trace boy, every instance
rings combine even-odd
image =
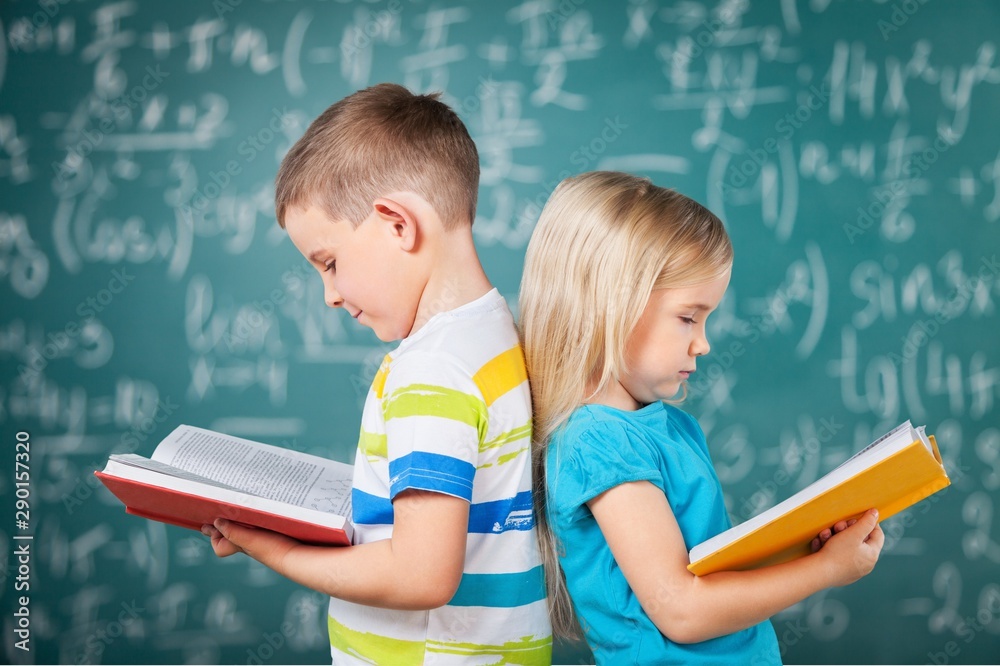
[[[346,97],[319,116],[284,158],[276,182],[276,214],[295,246],[321,273],[327,306],[342,308],[384,341],[403,340],[384,360],[369,391],[363,413],[353,488],[354,547],[342,549],[307,546],[271,531],[250,529],[222,520],[205,528],[219,557],[242,551],[292,580],[331,596],[328,624],[334,663],[550,663],[551,637],[531,506],[530,454],[531,406],[523,359],[511,313],[482,270],[472,239],[479,173],[478,151],[457,115],[434,95],[415,96],[399,85],[381,84]]]

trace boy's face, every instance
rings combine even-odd
[[[311,206],[307,208],[292,207],[285,214],[285,227],[294,245],[320,273],[324,286],[326,304],[331,307],[342,307],[360,323],[372,329],[381,341],[390,341],[405,338],[413,326],[419,294],[415,296],[407,291],[412,285],[395,254],[398,250],[398,242],[394,242],[390,228],[375,216],[363,222],[355,230],[349,222],[331,220],[319,207]]]

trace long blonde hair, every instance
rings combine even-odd
[[[551,436],[588,397],[587,386],[597,395],[626,372],[624,353],[627,338],[636,325],[654,289],[684,287],[716,279],[732,266],[732,247],[722,222],[702,205],[674,191],[653,185],[649,180],[620,172],[591,172],[562,180],[544,207],[527,249],[519,299],[521,333],[533,403],[533,435],[532,450],[535,516],[546,577],[549,608],[555,635],[578,639],[579,630],[558,560],[558,546],[547,516],[546,451]]]

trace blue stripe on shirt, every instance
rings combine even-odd
[[[531,491],[524,491],[511,498],[481,503],[470,504],[469,533],[491,533],[496,534],[508,531],[530,531],[534,526]],[[391,500],[356,489],[352,489],[352,500],[353,522],[357,524],[378,525],[392,525],[394,518],[394,511]]]
[[[386,498],[375,495],[353,488],[352,493],[352,521],[356,524],[379,525],[392,525],[394,521],[393,504]]]
[[[531,491],[524,491],[511,498],[474,504],[470,505],[469,527],[468,532],[473,533],[500,533],[513,530],[518,531],[530,531],[534,526],[532,496]]]
[[[473,480],[476,470],[475,466],[463,460],[449,456],[422,451],[413,452],[389,461],[390,498],[394,498],[399,492],[408,489],[417,489],[444,493],[471,501]]]
[[[545,592],[542,565],[523,572],[493,574],[463,574],[458,590],[448,605],[461,607],[478,606],[501,608],[510,608],[522,606],[545,599]]]

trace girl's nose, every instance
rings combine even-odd
[[[701,335],[692,341],[690,352],[692,356],[699,356],[706,355],[710,350],[710,345],[706,336]]]

